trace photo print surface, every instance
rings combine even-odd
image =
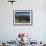
[[[31,20],[32,14],[32,10],[14,10],[14,24],[31,24]]]

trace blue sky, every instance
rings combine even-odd
[[[23,15],[30,15],[30,12],[16,12],[17,17],[18,16]]]

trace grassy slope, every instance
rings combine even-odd
[[[16,20],[15,22],[18,23],[30,23],[30,16],[15,16]]]

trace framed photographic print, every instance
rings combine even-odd
[[[13,24],[31,24],[32,26],[32,10],[13,10]]]

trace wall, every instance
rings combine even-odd
[[[13,4],[13,5],[9,2],[6,0],[0,0],[0,41],[5,40],[5,41],[8,40],[15,40],[15,38],[16,38],[18,33],[20,32],[24,32],[29,33],[31,34],[31,38],[34,40],[41,41],[41,40],[45,41],[46,39],[46,1],[44,0],[17,0],[16,3]],[[28,10],[32,9],[33,11],[33,22],[32,26],[17,26],[13,25],[13,10],[17,10],[18,9],[19,10],[24,9],[22,10],[27,9],[27,10],[30,9]]]

